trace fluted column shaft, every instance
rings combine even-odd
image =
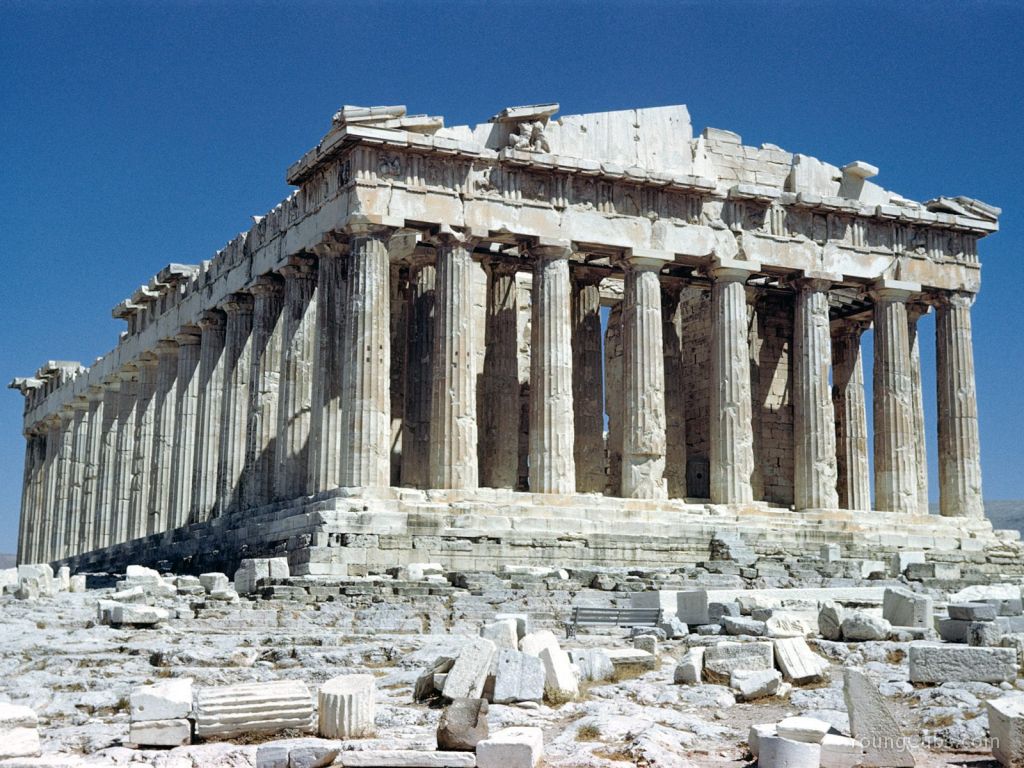
[[[443,235],[437,245],[435,309],[432,361],[432,386],[429,473],[429,488],[473,489],[478,487],[478,433],[476,399],[475,329],[472,314],[472,272],[479,267],[472,260],[473,244],[451,235]]]
[[[792,387],[794,411],[794,499],[797,510],[838,508],[835,420],[829,380],[832,363],[832,355],[828,295],[831,283],[825,280],[803,279],[796,282]]]
[[[120,370],[117,375],[120,381],[120,389],[118,397],[118,425],[114,485],[112,499],[111,526],[111,543],[115,544],[124,542],[130,539],[130,530],[131,510],[134,482],[134,457],[139,386],[137,365],[132,364]]]
[[[667,493],[664,477],[666,446],[664,351],[662,328],[661,292],[658,274],[666,259],[634,254],[624,260],[625,280],[622,308],[623,338],[623,443],[621,492],[624,497],[666,499]]]
[[[33,532],[37,527],[37,509],[35,489],[40,467],[38,460],[39,435],[30,430],[25,432],[25,456],[17,548],[17,564],[31,563],[31,548]]]
[[[344,340],[342,421],[341,482],[345,487],[388,486],[390,479],[390,442],[391,430],[390,397],[390,268],[385,229],[370,228],[353,232],[350,243],[351,249],[348,277],[348,298],[343,315],[345,334]]]
[[[316,294],[316,340],[310,446],[308,489],[310,493],[331,490],[341,485],[341,447],[343,436],[340,422],[343,378],[342,363],[344,351],[343,311],[345,303],[347,264],[347,255],[344,250],[338,249],[319,258]]]
[[[149,496],[152,484],[152,454],[154,442],[158,380],[158,361],[155,355],[148,353],[141,356],[138,362],[139,380],[135,420],[135,436],[128,536],[129,540],[145,536],[148,530]]]
[[[63,544],[59,557],[66,557],[77,554],[79,534],[83,519],[82,510],[82,498],[88,419],[88,401],[83,398],[72,401],[73,415],[70,427],[71,432],[70,453],[67,461],[65,478],[67,486],[66,505],[64,521]]]
[[[196,326],[186,326],[176,338],[178,350],[176,381],[176,418],[174,428],[168,522],[168,528],[173,529],[187,525],[192,498],[192,487],[196,449],[196,431],[200,382],[200,364],[201,330]]]
[[[531,249],[535,258],[531,326],[531,361],[529,451],[529,486],[532,493],[575,493],[574,430],[572,380],[571,287],[569,275],[569,258],[572,250],[566,245],[543,245]]]
[[[984,513],[972,332],[970,309],[974,299],[974,294],[950,293],[939,296],[936,311],[936,336],[940,508],[942,516],[983,517]]]
[[[55,559],[55,538],[60,520],[60,491],[61,456],[63,444],[64,428],[63,419],[59,416],[54,416],[49,420],[46,436],[46,465],[44,483],[43,528],[38,545],[36,558],[37,562],[47,562]]]
[[[750,272],[740,267],[720,267],[713,269],[711,347],[710,446],[710,484],[711,498],[714,503],[748,503],[753,500],[752,480],[754,468],[751,389],[747,321],[747,302],[744,284]]]
[[[114,508],[114,495],[117,460],[117,438],[120,413],[120,379],[116,377],[103,383],[102,419],[99,430],[98,465],[95,494],[93,538],[90,549],[100,549],[111,544],[112,517]]]
[[[245,459],[247,425],[248,425],[249,379],[251,371],[251,341],[253,318],[253,299],[249,294],[237,293],[229,296],[222,306],[226,316],[224,354],[224,389],[222,397],[218,481],[218,510],[221,515],[238,510],[242,495],[241,482]]]
[[[572,272],[572,320],[574,436],[574,456],[577,491],[583,493],[603,493],[607,484],[604,433],[604,393],[600,306],[600,284],[605,272],[577,266]]]
[[[224,368],[225,318],[223,312],[216,310],[204,312],[198,323],[201,330],[200,353],[200,382],[195,444],[196,449],[192,487],[192,500],[189,522],[203,522],[216,515],[220,442],[219,437],[224,386]]]
[[[27,556],[26,563],[37,563],[43,561],[44,534],[48,513],[47,478],[49,455],[49,427],[45,421],[37,427],[35,443],[36,458],[35,462],[34,486],[32,490],[33,499],[32,503],[33,513],[31,518],[32,524],[30,529],[27,533]]]
[[[284,280],[282,320],[282,350],[280,371],[277,456],[274,484],[276,496],[280,499],[291,499],[304,495],[307,487],[314,358],[316,342],[316,261],[310,258],[294,257],[280,270]]]
[[[484,442],[481,471],[481,484],[485,487],[515,489],[519,481],[520,383],[519,379],[518,290],[516,275],[518,268],[517,263],[495,260],[484,260],[488,278],[486,297],[485,344],[481,395],[483,399],[481,437]]]
[[[150,477],[150,488],[148,505],[147,534],[151,535],[168,529],[172,480],[173,455],[176,424],[178,345],[174,340],[166,339],[157,343],[157,385],[155,401],[155,418],[153,432],[152,467]]]
[[[93,548],[97,518],[97,505],[105,399],[102,387],[94,387],[89,389],[87,397],[87,409],[85,419],[85,451],[82,464],[82,489],[80,521],[75,549],[77,554],[88,552]]]
[[[280,378],[283,289],[283,280],[275,275],[266,275],[259,278],[249,290],[254,298],[250,387],[249,426],[248,430],[246,468],[243,483],[246,505],[250,507],[265,505],[273,500],[273,485],[275,454],[277,435],[278,394]]]
[[[926,432],[923,396],[922,376],[920,346],[918,330],[918,320],[929,311],[928,305],[921,302],[907,303],[908,329],[908,341],[910,353],[910,373],[911,377],[913,432],[919,439],[914,440],[917,487],[917,514],[926,515],[930,513],[929,505],[927,456],[925,436]]]
[[[871,292],[874,298],[874,360],[873,381],[874,447],[876,508],[885,511],[913,513],[918,511],[916,453],[914,442],[921,437],[914,434],[913,399],[906,301],[911,292],[895,287],[883,286]]]
[[[405,395],[402,444],[401,482],[406,487],[429,488],[430,433],[431,429],[432,365],[434,331],[436,272],[433,253],[424,249],[414,254],[410,272],[409,306],[407,314],[409,326],[407,333],[408,342],[405,369]]]
[[[836,426],[837,495],[840,508],[852,510],[871,510],[870,479],[871,468],[868,451],[868,436],[865,389],[861,345],[861,337],[868,324],[861,322],[848,322],[839,327],[833,337],[833,386],[832,395]]]

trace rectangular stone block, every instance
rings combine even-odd
[[[676,611],[676,617],[682,622],[690,626],[697,626],[709,623],[708,604],[708,595],[707,590],[700,589],[696,590],[685,590],[677,592]]]
[[[909,653],[910,681],[925,683],[968,682],[972,681],[994,683],[1016,680],[1017,674],[1017,654],[1013,648],[1001,648],[942,645],[911,645]]]
[[[902,588],[886,588],[883,599],[883,618],[890,622],[893,626],[902,627],[933,627],[933,618],[932,600],[929,596],[919,595]]]
[[[187,718],[192,710],[193,700],[193,682],[190,677],[177,680],[168,680],[152,685],[135,688],[130,695],[131,721],[164,720],[173,720]]]
[[[0,758],[32,757],[40,754],[40,743],[37,724],[37,716],[34,710],[28,707],[4,703],[0,703]]]
[[[828,675],[829,663],[822,657],[814,653],[808,645],[803,637],[794,637],[774,640],[774,650],[775,660],[786,681],[801,685],[825,679]]]
[[[707,647],[704,657],[704,666],[705,676],[708,681],[727,684],[734,670],[744,670],[753,671],[774,669],[774,647],[771,641],[763,641],[743,643],[726,641]]]
[[[513,727],[500,730],[477,744],[476,755],[478,768],[533,768],[538,765],[543,754],[543,735],[540,727]]]
[[[478,765],[477,757],[471,752],[431,751],[406,749],[398,750],[371,749],[358,751],[342,751],[335,760],[334,765],[340,765],[349,768],[473,768]]]
[[[171,719],[167,720],[152,720],[132,722],[130,728],[129,741],[141,747],[171,747],[185,745],[191,743],[192,728],[190,720],[185,719]]]
[[[546,676],[544,665],[539,657],[512,650],[501,650],[498,655],[493,695],[493,703],[504,704],[523,701],[542,702]]]
[[[630,607],[637,609],[662,609],[664,619],[677,615],[678,602],[677,598],[678,592],[674,590],[650,590],[652,591],[636,592],[630,594]]]
[[[995,606],[988,603],[960,603],[948,605],[948,614],[951,619],[955,619],[969,621],[993,621],[996,619],[997,611]]]
[[[988,714],[989,734],[991,738],[993,755],[1002,765],[1012,768],[1024,765],[1024,697],[1019,694],[1013,694],[994,700],[986,701]]]
[[[951,618],[939,620],[938,624],[938,628],[941,639],[947,642],[954,643],[967,643],[967,634],[969,626],[972,622],[964,620]]]

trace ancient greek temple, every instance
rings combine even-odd
[[[18,560],[71,563],[79,571],[135,562],[196,569],[259,554],[286,554],[298,574],[365,574],[406,562],[441,562],[464,568],[504,562],[669,563],[700,559],[715,535],[733,535],[755,547],[800,549],[833,540],[868,553],[903,547],[979,550],[997,540],[983,514],[970,310],[980,284],[978,240],[997,230],[998,209],[965,196],[914,202],[871,182],[879,170],[860,160],[837,166],[769,144],[746,147],[737,134],[708,127],[695,138],[685,106],[556,117],[557,104],[507,108],[480,126],[445,127],[442,117],[407,115],[404,107],[343,107],[320,142],[286,171],[295,191],[206,262],[169,265],[112,310],[127,325],[114,349],[90,366],[53,360],[10,385],[24,394],[26,451]],[[936,333],[939,515],[930,515],[918,322],[933,311]],[[872,402],[866,402],[862,336],[872,333]]]

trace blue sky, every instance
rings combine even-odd
[[[985,488],[988,499],[1024,498],[1021,377],[1024,372],[1019,308],[1024,200],[1022,153],[1024,6],[1018,3],[590,2],[386,3],[0,2],[0,166],[4,179],[0,217],[0,257],[5,268],[0,287],[0,376],[30,375],[46,358],[89,361],[112,348],[122,325],[108,311],[167,262],[199,262],[286,195],[285,168],[318,141],[340,104],[407,104],[410,111],[444,115],[449,125],[484,121],[505,106],[558,100],[566,113],[686,103],[697,131],[708,125],[735,130],[748,145],[769,142],[840,164],[859,158],[881,167],[878,183],[914,199],[965,193],[1003,207],[1002,231],[981,243],[984,287],[974,312]],[[23,460],[20,395],[10,390],[0,398],[0,551],[14,550]],[[935,495],[933,318],[921,321],[932,489]]]

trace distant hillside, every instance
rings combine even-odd
[[[986,513],[996,529],[1015,529],[1024,533],[1024,500],[991,500],[985,502]]]
[[[0,569],[3,569],[15,567],[16,563],[16,555],[12,554],[0,554]]]

